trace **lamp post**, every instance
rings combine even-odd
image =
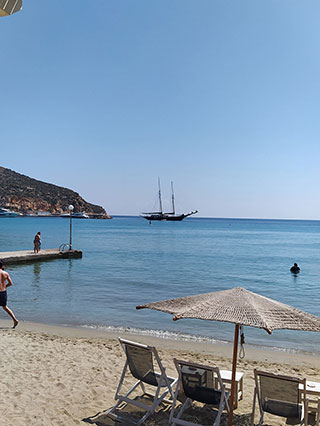
[[[72,213],[74,209],[74,206],[70,204],[68,207],[68,209],[70,213],[70,236],[69,249],[72,250]]]
[[[7,16],[19,11],[22,9],[22,0],[0,0],[0,17]]]

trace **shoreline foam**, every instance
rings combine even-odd
[[[153,337],[166,340],[179,341],[184,341],[192,343],[200,343],[224,345],[233,345],[232,341],[212,338],[201,335],[197,335],[173,332],[168,330],[164,330],[144,329],[131,327],[99,326],[81,325],[79,326],[73,326],[90,330],[95,330],[115,334],[120,334],[124,333],[135,336],[142,336]],[[313,345],[314,350],[295,348],[283,346],[282,347],[258,343],[254,344],[250,343],[246,343],[245,346],[264,350],[277,351],[302,355],[304,354],[320,357],[320,348]],[[71,327],[66,324],[61,326]]]
[[[48,335],[74,339],[97,339],[116,340],[120,337],[124,337],[130,340],[138,340],[142,343],[155,345],[170,350],[174,349],[183,350],[188,350],[196,353],[213,354],[227,358],[232,360],[233,343],[214,340],[206,341],[202,339],[196,341],[185,339],[174,339],[167,337],[132,332],[132,330],[103,330],[94,328],[56,325],[23,321],[20,321],[18,327],[12,332],[19,333],[23,333],[27,332],[36,333],[44,333]],[[296,351],[292,349],[285,349],[258,345],[246,344],[245,347],[246,358],[249,360],[272,362],[285,362],[292,365],[307,364],[320,368],[320,357],[318,353]],[[0,320],[0,331],[4,329],[11,330],[12,320]]]

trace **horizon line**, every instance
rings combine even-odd
[[[189,220],[206,219],[227,220],[259,220],[280,221],[320,221],[320,218],[318,219],[294,218],[272,218],[250,217],[232,217],[210,216],[200,216],[194,217],[195,216],[191,217],[185,218]],[[110,214],[111,217],[134,217],[138,218],[141,217],[142,219],[144,218],[139,215],[129,214]]]

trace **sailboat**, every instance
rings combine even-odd
[[[159,177],[158,179],[158,189],[159,207],[159,211],[146,213],[146,212],[141,213],[141,217],[142,217],[150,221],[155,221],[153,220],[160,221],[181,221],[186,217],[190,216],[197,213],[198,211],[197,210],[184,214],[176,214],[175,209],[175,203],[173,186],[173,182],[171,182],[171,190],[172,212],[163,212],[162,201],[160,181]]]

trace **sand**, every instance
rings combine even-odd
[[[0,323],[0,352],[1,356],[0,369],[0,404],[1,410],[0,425],[7,426],[51,426],[94,425],[101,426],[115,424],[105,416],[106,410],[114,404],[114,395],[124,363],[124,355],[115,335],[92,330],[27,323],[21,322],[15,331],[10,328],[11,322],[2,319]],[[234,415],[234,426],[250,425],[254,385],[253,376],[253,368],[301,377],[305,377],[309,380],[320,382],[320,357],[259,349],[248,346],[245,359],[238,362],[238,371],[244,372],[244,397]],[[231,369],[232,346],[227,344],[223,345],[202,344],[167,340],[134,335],[121,335],[137,342],[155,344],[169,375],[177,376],[172,361],[174,357],[210,365],[216,364],[222,369]],[[145,423],[149,425],[168,425],[169,411],[168,406],[164,406]],[[196,409],[189,418],[197,418],[205,424],[209,424],[209,410]],[[286,420],[269,415],[265,417],[265,425],[279,426],[286,424]],[[223,415],[221,426],[227,425],[227,414]],[[314,418],[310,417],[310,424],[314,424]]]

